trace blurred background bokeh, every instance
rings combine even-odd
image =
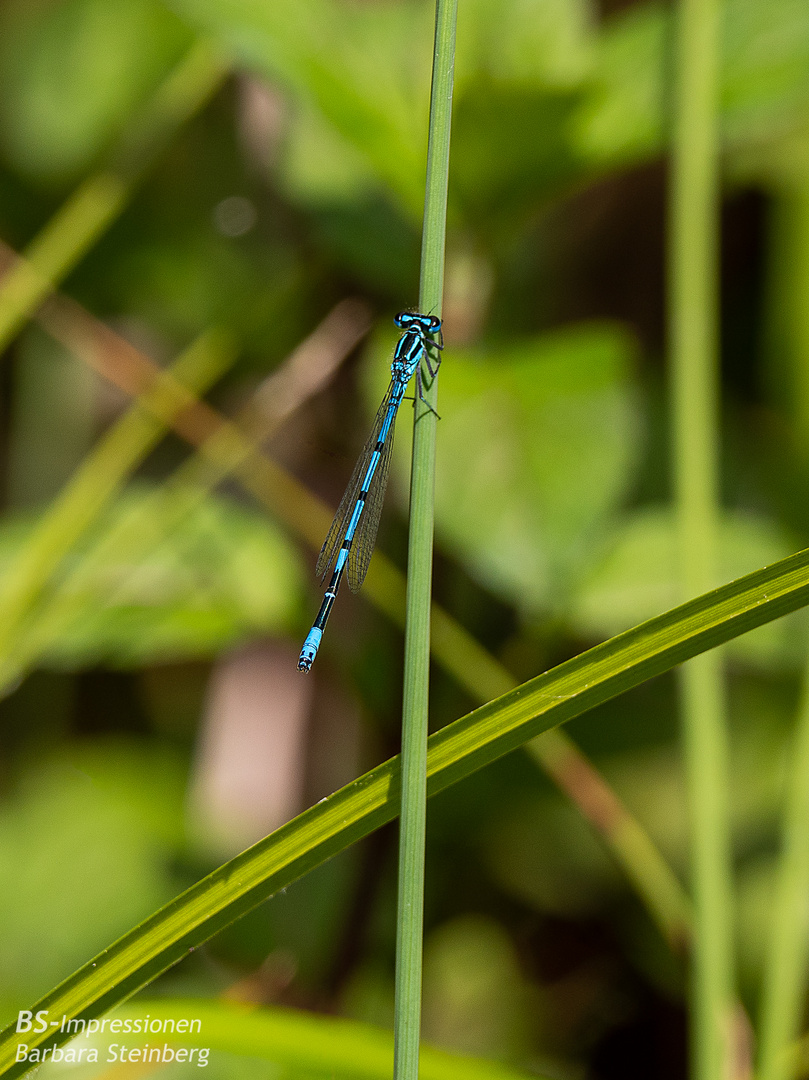
[[[283,502],[258,501],[230,468],[214,476],[182,436],[132,410],[132,371],[147,358],[164,368],[191,349],[193,390],[219,415],[239,418],[277,464],[335,507],[388,379],[394,312],[416,303],[433,11],[423,0],[4,0],[0,10],[0,259],[7,268],[60,212],[67,255],[59,296],[11,333],[0,373],[0,1003],[4,1021],[201,875],[398,748],[402,632],[361,596],[341,595],[311,677],[296,673],[297,651],[319,601],[312,548],[303,544]],[[670,92],[671,9],[648,0],[460,0],[436,499],[436,599],[521,681],[676,602],[664,345],[665,218]],[[525,753],[515,753],[429,804],[424,1037],[437,1044],[569,1078],[685,1075],[684,971],[600,839]],[[722,373],[723,581],[808,545],[809,540],[809,9],[804,0],[726,0],[722,76]],[[388,827],[262,906],[163,978],[157,991],[289,1004],[389,1024],[392,1017],[396,831]],[[807,643],[805,619],[792,616],[728,646],[741,993],[754,1012],[770,899],[784,761]],[[572,723],[568,729],[687,881],[687,842],[673,679],[664,677]],[[410,415],[404,409],[378,548],[404,568]],[[479,703],[436,664],[432,688],[434,729]],[[106,177],[124,177],[114,210],[98,210]],[[220,1055],[217,1075],[252,1076],[245,1063]],[[83,184],[86,210],[64,223],[64,205]]]

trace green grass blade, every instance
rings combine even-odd
[[[421,1004],[424,871],[426,824],[426,768],[429,703],[430,627],[434,517],[434,492],[437,378],[432,378],[424,389],[425,405],[416,392],[411,476],[402,722],[402,774],[397,909],[394,1080],[418,1080]],[[457,0],[437,0],[432,78],[419,303],[419,311],[441,314],[443,287],[448,178]],[[428,373],[419,369],[414,377],[420,381]]]
[[[759,1080],[787,1080],[796,1074],[797,1058],[791,1051],[799,1034],[807,983],[807,960],[809,956],[809,912],[806,901],[809,890],[809,727],[809,679],[805,676],[803,695],[791,754],[788,798],[784,816],[783,851],[779,860],[775,898],[771,913],[770,947],[766,953],[761,1010],[759,1064],[757,1074]]]
[[[676,102],[671,165],[668,305],[669,309],[674,449],[674,473],[683,596],[695,596],[715,584],[719,504],[718,483],[718,249],[719,215],[718,137],[719,0],[679,0],[676,58]],[[680,701],[690,820],[694,937],[691,973],[691,1056],[695,1080],[718,1080],[730,1067],[733,997],[733,928],[725,689],[720,654],[706,653],[680,671]]]
[[[719,644],[809,603],[809,549],[724,586],[630,630],[562,664],[442,729],[428,740],[428,794],[437,793],[537,735]],[[393,758],[346,786],[212,873],[142,923],[73,974],[33,1007],[59,1015],[97,1017],[120,1003],[225,926],[280,889],[396,816],[400,802],[399,759]],[[16,1047],[23,1040],[11,1024],[0,1036],[0,1075],[14,1077],[26,1071],[24,1063],[15,1063]],[[40,1044],[48,1045],[55,1038],[39,1036]]]
[[[393,1039],[389,1031],[360,1022],[281,1008],[248,1009],[243,1006],[208,1000],[138,1000],[138,1009],[127,1007],[116,1012],[118,1018],[143,1019],[145,1014],[154,1019],[200,1019],[201,1032],[193,1035],[167,1035],[170,1045],[199,1046],[265,1060],[298,1072],[322,1074],[334,1080],[385,1080],[390,1076],[393,1062]],[[499,1063],[448,1052],[429,1046],[422,1046],[419,1080],[529,1080],[528,1074]],[[139,1045],[137,1038],[128,1037],[128,1045]],[[540,1080],[533,1072],[533,1080]]]
[[[801,1033],[809,976],[809,912],[806,901],[809,889],[809,655],[804,664],[803,689],[788,754],[787,787],[783,815],[781,849],[776,866],[774,899],[769,912],[769,946],[765,955],[760,1006],[757,1078],[761,1080],[785,1080],[806,1075],[805,1037],[802,1055],[794,1046]],[[772,342],[787,342],[786,353],[792,366],[787,381],[794,422],[791,432],[793,444],[804,466],[809,452],[809,315],[806,304],[806,291],[809,284],[809,189],[802,173],[779,189],[775,205],[775,251],[771,258],[773,272],[769,301]]]

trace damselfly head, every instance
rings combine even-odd
[[[434,315],[426,315],[418,312],[404,311],[397,314],[394,319],[395,324],[400,328],[405,329],[415,327],[424,332],[429,333],[433,333],[439,330],[442,324],[442,320],[438,317]]]

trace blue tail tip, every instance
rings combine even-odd
[[[299,671],[306,672],[310,670],[318,651],[323,632],[314,626],[307,636],[301,650],[297,666]]]

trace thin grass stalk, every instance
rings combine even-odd
[[[789,1080],[795,1076],[798,1060],[792,1049],[799,1034],[807,982],[807,964],[809,960],[809,910],[806,899],[809,892],[809,719],[809,672],[804,678],[804,688],[792,752],[788,797],[784,818],[783,851],[779,861],[774,904],[772,908],[770,943],[766,956],[761,1010],[759,1059],[757,1073],[759,1080]]]
[[[782,851],[777,866],[774,903],[772,908],[769,946],[765,959],[760,1015],[758,1080],[789,1080],[799,1073],[800,1055],[795,1052],[806,995],[809,960],[809,909],[805,900],[809,892],[809,657],[803,676],[803,688],[789,760],[788,787],[783,819]],[[791,380],[796,440],[804,465],[809,457],[809,320],[805,307],[809,282],[809,189],[801,173],[799,180],[782,193],[776,219],[777,280],[773,282],[772,305],[792,363]]]
[[[675,481],[682,587],[687,598],[716,585],[716,556],[719,508],[718,486],[717,361],[718,325],[718,63],[720,10],[718,0],[680,0],[677,42],[677,90],[671,183],[669,309],[672,374]],[[695,917],[695,944],[692,967],[691,1052],[694,1080],[718,1080],[730,1074],[733,988],[731,877],[724,686],[719,654],[712,652],[695,659],[680,672],[681,706],[691,821],[692,877]]]
[[[175,131],[205,104],[224,79],[227,69],[220,57],[208,41],[198,41],[157,91],[140,116],[135,119],[112,157],[111,165],[86,179],[67,200],[26,249],[24,258],[0,280],[0,353],[5,348],[50,291],[68,274],[119,215],[127,203],[140,177]]]
[[[421,1003],[424,872],[427,786],[427,747],[429,700],[430,629],[434,504],[435,433],[438,382],[434,377],[425,389],[426,405],[415,394],[413,451],[411,477],[402,728],[402,774],[398,885],[394,1041],[394,1080],[418,1080]],[[443,293],[446,217],[457,0],[437,0],[419,296],[419,310],[440,315]],[[418,370],[414,378],[423,380],[425,372]]]
[[[528,750],[602,837],[636,889],[670,947],[680,949],[691,937],[691,906],[679,881],[646,832],[583,753],[563,731],[557,729],[530,743]],[[273,426],[255,421],[263,412],[248,405],[244,411],[249,434],[213,410],[206,402],[189,401],[189,407],[173,418],[176,432],[198,450],[171,480],[197,488],[201,498],[221,480],[235,472],[245,490],[316,550],[334,512],[266,457],[261,446]],[[85,363],[126,392],[135,396],[160,373],[152,362],[74,302],[53,295],[38,315],[48,331]],[[431,611],[431,650],[433,658],[481,704],[500,696],[517,685],[512,675],[435,602]],[[17,637],[13,654],[6,656],[0,670],[0,690],[22,677],[75,614],[75,598],[57,593],[35,624]],[[405,578],[378,550],[372,561],[363,593],[398,625],[405,623]]]

